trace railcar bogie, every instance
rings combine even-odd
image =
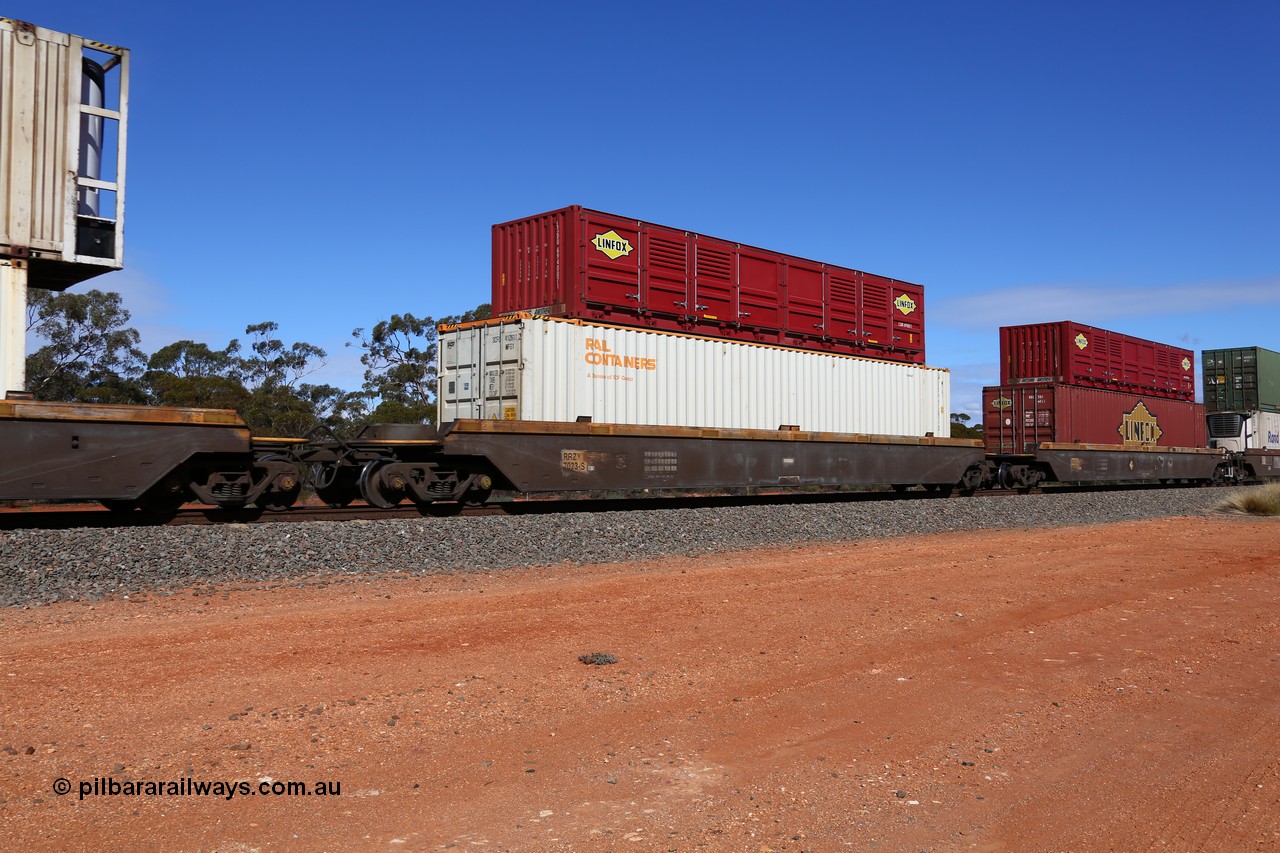
[[[316,494],[330,506],[343,507],[358,499],[374,507],[391,508],[407,500],[422,507],[441,501],[471,502],[486,499],[494,484],[477,462],[446,457],[438,432],[432,427],[422,425],[379,424],[366,426],[353,440],[343,440],[333,437],[298,450],[299,461],[308,466]]]
[[[1274,479],[1280,479],[1280,451],[1265,449],[1251,449],[1238,453],[1240,476],[1242,482],[1257,482]]]

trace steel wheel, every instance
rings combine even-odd
[[[397,506],[405,496],[405,483],[399,474],[386,472],[387,460],[380,459],[371,461],[365,465],[361,472],[358,485],[361,497],[371,506],[387,509]]]
[[[141,496],[137,502],[138,507],[145,513],[156,518],[167,519],[175,515],[185,502],[187,497],[184,489],[172,487],[162,483]]]
[[[465,493],[462,500],[462,504],[468,507],[477,507],[482,506],[486,503],[492,492],[492,489],[474,489]]]
[[[357,492],[346,469],[336,465],[315,464],[312,468],[312,479],[317,497],[327,505],[334,508],[343,508],[350,504],[357,496]]]
[[[493,490],[493,480],[487,475],[482,474],[474,478],[471,487],[466,490],[460,500],[466,507],[481,507],[489,498]]]
[[[269,487],[255,502],[259,507],[277,513],[286,510],[296,502],[301,490],[302,483],[295,466],[292,475],[276,475]],[[289,461],[288,457],[278,454],[272,454],[261,458],[259,462],[268,462]]]
[[[301,484],[296,482],[292,489],[284,490],[270,490],[264,493],[256,502],[261,508],[274,512],[282,512],[295,504],[301,491]]]

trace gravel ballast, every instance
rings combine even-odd
[[[1064,526],[1206,513],[1221,503],[1227,493],[1221,489],[1196,488],[960,499],[778,505],[575,514],[465,517],[375,521],[241,524],[65,530],[0,531],[0,606],[17,606],[172,591],[201,586],[314,582],[355,575],[465,572],[566,563],[589,564],[705,554],[757,548],[991,528]]]

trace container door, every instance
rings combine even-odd
[[[1272,412],[1280,411],[1280,353],[1259,347],[1251,349],[1254,355],[1253,375],[1255,380],[1255,407],[1264,410]]]
[[[1193,359],[1194,354],[1190,351],[1158,344],[1153,346],[1155,361],[1155,374],[1157,386],[1162,392],[1178,399],[1187,400],[1194,400]]]
[[[988,387],[983,389],[983,411],[982,415],[983,437],[987,453],[994,454],[1009,454],[1014,452],[1014,433],[1013,400],[1008,386]]]
[[[924,305],[923,290],[922,286],[901,282],[893,282],[890,287],[890,315],[892,319],[892,335],[891,342],[894,349],[908,354],[909,360],[915,361],[922,360],[924,349]]]
[[[1006,386],[984,388],[984,438],[988,453],[1005,454],[1026,454],[1035,452],[1039,443],[1055,441],[1056,417],[1054,387]]]
[[[1259,350],[1255,348],[1226,350],[1226,359],[1227,409],[1237,411],[1253,411],[1261,408],[1260,403],[1258,372],[1258,360]]]
[[[1161,389],[1166,386],[1158,382],[1156,346],[1153,342],[1126,337],[1122,341],[1123,359],[1120,366],[1119,378],[1122,385],[1144,390]]]
[[[1204,350],[1201,355],[1202,385],[1204,396],[1204,401],[1207,411],[1212,412],[1222,411],[1224,407],[1224,400],[1220,398],[1219,378],[1225,381],[1225,376],[1221,369],[1222,351]]]
[[[1064,323],[1046,323],[1033,325],[1002,327],[1000,331],[1001,377],[1002,384],[1021,382],[1052,382],[1064,380],[1064,372],[1070,370],[1072,346],[1070,342],[1075,333]],[[1074,382],[1068,372],[1065,379]]]
[[[885,350],[892,342],[893,337],[892,328],[893,297],[891,280],[873,274],[862,274],[859,306],[860,318],[858,325],[861,345]]]
[[[715,322],[732,322],[734,312],[733,285],[733,246],[729,244],[704,238],[696,238],[693,242],[695,256],[693,300],[689,305],[689,314],[697,318]]]
[[[642,276],[644,286],[641,295],[641,307],[656,313],[670,316],[683,315],[689,300],[687,284],[689,277],[688,265],[689,239],[686,234],[648,227],[641,236],[643,257],[645,261]]]
[[[1016,387],[1009,389],[1013,400],[1014,432],[1014,453],[1032,453],[1036,451],[1040,443],[1058,441],[1056,433],[1058,426],[1056,419],[1058,414],[1055,410],[1055,396],[1053,388]]]
[[[829,287],[828,302],[828,333],[831,338],[844,342],[851,342],[856,345],[862,342],[859,320],[859,293],[861,275],[855,271],[831,269],[828,276]]]
[[[777,256],[751,250],[747,248],[740,248],[738,252],[738,276],[737,280],[738,300],[738,320],[743,326],[776,332],[782,329],[782,267]]]
[[[548,309],[555,313],[567,310],[566,304],[576,294],[577,248],[573,235],[578,216],[570,209],[564,209],[514,222],[494,226],[492,237],[492,306],[494,315],[536,309]]]
[[[440,377],[437,422],[443,424],[456,420],[480,417],[480,400],[477,394],[475,363],[480,351],[481,329],[473,328],[444,333],[440,336],[439,349],[442,369]]]
[[[824,308],[825,294],[824,269],[819,265],[792,260],[787,263],[786,276],[786,332],[791,335],[811,338],[824,336],[826,325]]]
[[[1071,326],[1067,325],[1067,339],[1060,344],[1066,354],[1066,381],[1097,387],[1104,387],[1117,381],[1120,373],[1119,366],[1123,364],[1122,343],[1105,330]]]
[[[523,326],[519,322],[485,327],[476,331],[484,333],[480,341],[480,353],[476,363],[474,380],[482,394],[478,417],[493,420],[519,420],[519,357]]]
[[[634,222],[584,211],[582,215],[582,268],[584,273],[582,294],[584,302],[596,307],[615,307],[637,311],[640,303],[640,240],[639,231]]]

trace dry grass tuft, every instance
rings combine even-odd
[[[1271,484],[1237,491],[1229,495],[1217,508],[1221,512],[1266,516],[1280,516],[1280,484]]]

